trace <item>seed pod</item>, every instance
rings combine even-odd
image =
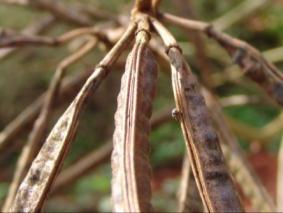
[[[254,211],[259,212],[275,212],[276,210],[275,205],[271,197],[266,190],[264,186],[258,178],[249,162],[239,146],[237,139],[234,135],[229,128],[220,104],[216,98],[207,90],[203,88],[202,92],[205,98],[207,104],[209,108],[213,123],[221,141],[221,146],[227,165],[233,176],[241,188],[245,196],[250,199],[251,205]]]
[[[136,24],[130,24],[128,28],[124,34],[107,55],[103,59],[98,66],[87,80],[76,97],[54,126],[45,142],[31,166],[26,176],[18,189],[15,199],[10,209],[11,212],[36,212],[40,211],[52,184],[62,164],[70,144],[73,140],[77,131],[77,127],[79,122],[79,117],[83,110],[88,98],[98,87],[102,81],[107,75],[109,72],[108,66],[109,68],[118,58],[118,57],[129,42],[136,28]]]
[[[242,208],[238,198],[236,190],[227,169],[224,161],[223,154],[220,149],[219,140],[217,135],[211,124],[208,111],[203,97],[200,92],[200,88],[196,79],[189,68],[173,35],[156,19],[151,17],[151,22],[167,47],[167,51],[171,66],[172,80],[173,90],[178,113],[179,117],[189,156],[191,165],[198,188],[205,209],[206,209],[210,212],[241,212]]]
[[[233,61],[241,67],[246,75],[264,89],[278,104],[283,105],[283,75],[275,66],[264,59],[260,52],[250,45],[240,40],[231,37],[216,30],[212,27],[208,27],[206,32],[209,36],[217,41],[229,54],[233,59]]]
[[[172,77],[172,81],[176,105],[178,109],[181,113],[180,120],[183,132],[190,155],[190,160],[197,184],[205,207],[211,212],[241,212],[242,210],[232,181],[225,165],[224,159],[219,144],[219,140],[217,135],[210,122],[209,114],[205,103],[200,91],[197,81],[189,69],[178,48],[171,47],[168,53],[171,63]]]
[[[152,210],[150,203],[151,195],[150,179],[151,171],[148,159],[149,150],[148,137],[150,129],[149,121],[152,109],[152,102],[155,91],[155,87],[157,76],[157,65],[154,59],[154,56],[148,47],[142,42],[137,42],[127,59],[126,69],[121,82],[121,89],[118,98],[118,105],[115,117],[115,131],[113,136],[114,148],[112,155],[112,168],[113,172],[112,187],[113,212],[147,212]]]

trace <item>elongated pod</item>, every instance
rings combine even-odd
[[[151,196],[151,190],[150,181],[151,171],[148,159],[149,150],[148,137],[150,129],[149,121],[151,114],[153,97],[155,92],[155,87],[157,76],[157,65],[154,59],[154,55],[144,42],[136,42],[132,50],[127,59],[126,68],[125,72],[122,78],[121,89],[118,98],[118,107],[115,116],[115,130],[113,138],[114,144],[114,149],[112,155],[112,167],[113,171],[112,190],[113,208],[114,212],[147,212],[152,210],[150,202]]]
[[[226,167],[223,155],[220,148],[218,136],[212,126],[207,108],[203,96],[201,95],[199,85],[195,77],[184,59],[180,50],[174,38],[168,30],[159,22],[155,19],[151,19],[155,28],[162,38],[168,49],[167,51],[171,65],[173,90],[178,114],[187,148],[190,158],[191,165],[202,200],[205,207],[209,212],[241,212],[242,208],[238,198],[236,190]]]
[[[239,39],[237,39],[214,28],[213,26],[207,23],[200,21],[189,20],[184,18],[179,17],[169,14],[161,14],[160,16],[163,20],[180,27],[186,29],[200,31],[205,33],[206,35],[215,40],[225,49],[232,58],[234,62],[240,66],[244,72],[245,75],[255,82],[273,98],[278,104],[283,105],[283,75],[281,71],[274,65],[265,59],[259,51],[255,48],[249,44]]]
[[[229,54],[232,57],[234,62],[239,65],[247,76],[265,90],[278,104],[283,105],[283,75],[279,69],[271,63],[266,60],[257,49],[250,45],[245,42],[220,32],[215,29],[211,26],[212,27],[208,27],[206,31],[207,35],[216,40]]]
[[[51,131],[45,142],[31,166],[26,176],[22,182],[16,194],[15,199],[10,208],[10,212],[38,212],[40,211],[49,191],[51,186],[54,181],[70,145],[76,134],[80,116],[87,101],[90,96],[98,87],[110,71],[108,68],[117,60],[121,52],[126,47],[136,28],[136,24],[131,24],[125,33],[110,51],[103,59],[84,84],[80,91],[64,113],[59,119]]]

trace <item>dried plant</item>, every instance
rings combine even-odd
[[[114,212],[150,212],[155,210],[151,202],[152,197],[149,135],[151,131],[170,120],[168,110],[151,120],[153,102],[157,81],[158,65],[165,67],[170,64],[172,85],[175,105],[172,115],[180,123],[186,148],[179,194],[179,212],[207,211],[212,212],[239,212],[246,211],[238,192],[240,186],[245,196],[249,199],[254,210],[259,211],[270,211],[281,210],[282,189],[278,191],[278,200],[276,205],[262,184],[256,176],[241,150],[235,137],[228,127],[227,121],[216,98],[211,90],[213,83],[209,65],[201,36],[203,34],[217,42],[219,46],[227,51],[234,63],[239,65],[247,76],[258,84],[279,105],[283,106],[283,75],[272,63],[265,59],[259,51],[247,43],[220,31],[236,21],[235,13],[241,11],[244,15],[264,4],[264,0],[254,3],[244,3],[227,15],[233,17],[228,23],[225,17],[217,19],[212,24],[179,17],[166,13],[159,12],[160,0],[136,0],[130,18],[121,15],[117,16],[80,4],[67,7],[64,3],[53,0],[5,0],[4,3],[23,5],[34,9],[47,11],[53,15],[20,33],[5,28],[0,34],[0,58],[7,56],[19,47],[30,46],[45,46],[57,48],[77,38],[84,38],[84,44],[59,63],[47,91],[0,132],[0,154],[11,150],[14,145],[13,140],[29,128],[30,134],[19,158],[11,185],[2,210],[6,212],[37,212],[41,210],[49,192],[53,194],[84,176],[111,157],[112,173],[112,199]],[[133,46],[126,60],[125,72],[122,77],[115,118],[115,126],[113,141],[109,140],[100,148],[92,152],[59,173],[70,146],[77,133],[80,117],[88,100],[106,77],[124,50]],[[185,30],[189,34],[195,32],[194,41],[197,49],[198,63],[203,72],[201,82],[209,89],[204,89],[192,72],[175,38],[165,27],[166,22]],[[64,79],[66,69],[100,44],[110,50],[94,69],[80,74],[73,79]],[[39,34],[56,19],[65,21],[76,27],[56,37],[43,36]],[[72,98],[73,100],[46,137],[51,115],[55,107]],[[280,179],[282,171],[282,151],[281,149],[279,159],[278,188],[283,187]],[[93,26],[92,17],[106,20],[104,24]],[[267,135],[273,131],[274,124],[270,124]],[[282,120],[282,115],[275,120],[278,125]],[[165,45],[158,41],[159,36]]]

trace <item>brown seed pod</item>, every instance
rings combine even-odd
[[[183,57],[180,49],[171,33],[157,20],[151,17],[151,22],[167,47],[168,56],[171,64],[172,82],[175,100],[179,116],[178,116],[186,143],[187,149],[189,153],[190,161],[195,178],[204,207],[210,212],[242,212],[242,208],[238,198],[236,190],[226,167],[223,155],[219,143],[218,137],[212,126],[209,115],[203,96],[201,95],[199,85],[196,79]]]
[[[83,110],[82,110],[87,101],[88,97],[96,90],[109,71],[108,67],[112,65],[116,61],[122,50],[126,47],[136,28],[136,24],[131,24],[125,33],[111,50],[100,63],[100,66],[98,66],[87,80],[78,94],[68,108],[56,123],[45,142],[37,156],[33,162],[25,178],[18,189],[15,199],[10,209],[11,212],[37,212],[41,209],[48,192],[62,164],[71,142],[72,142],[77,131],[77,127],[79,122],[79,117]]]
[[[240,40],[234,38],[228,35],[222,33],[216,30],[212,27],[207,27],[206,33],[212,38],[216,40],[229,54],[232,57],[233,61],[241,67],[247,77],[254,81],[266,91],[278,104],[283,105],[283,76],[281,72],[271,63],[270,63],[262,56],[260,52],[250,45]]]
[[[179,50],[173,47],[169,50],[168,55],[171,61],[172,73],[172,81],[176,104],[181,114],[180,119],[182,128],[187,144],[190,153],[192,166],[203,201],[210,212],[238,212],[242,210],[232,182],[226,167],[222,153],[219,144],[219,140],[217,135],[211,125],[208,111],[203,98],[200,92],[197,81],[189,69]]]
[[[115,117],[115,130],[113,138],[114,144],[114,149],[112,155],[112,167],[113,171],[112,188],[113,212],[149,212],[152,208],[150,203],[151,195],[151,190],[150,181],[151,171],[148,159],[149,150],[148,137],[150,126],[149,120],[151,115],[152,107],[152,102],[155,91],[155,87],[157,76],[157,65],[150,49],[142,42],[137,42],[127,59],[125,72],[122,78],[121,89],[118,98],[118,105]]]

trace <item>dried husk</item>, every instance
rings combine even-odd
[[[217,41],[229,54],[232,58],[234,62],[240,66],[246,76],[255,82],[273,98],[278,104],[283,105],[283,75],[273,64],[269,62],[263,57],[259,51],[247,43],[220,32],[216,30],[212,27],[208,27],[206,32],[209,36]]]
[[[186,143],[190,156],[190,161],[203,203],[209,212],[241,212],[242,208],[235,188],[227,169],[225,163],[220,147],[218,137],[212,126],[207,108],[204,99],[200,93],[199,85],[182,56],[178,48],[173,47],[169,49],[168,55],[171,62],[172,78],[172,82],[176,105],[180,113],[179,117]]]
[[[112,168],[113,172],[112,189],[113,212],[148,212],[152,210],[150,202],[151,196],[151,190],[150,181],[151,171],[148,159],[149,150],[148,137],[150,126],[149,120],[151,115],[153,97],[155,92],[155,85],[157,77],[157,66],[152,53],[145,43],[137,42],[127,59],[125,72],[122,78],[121,89],[118,98],[118,105],[115,117],[115,131],[113,136],[114,148],[112,155]]]
[[[131,24],[123,36],[107,55],[104,58],[88,79],[76,97],[65,112],[56,123],[30,168],[27,175],[21,184],[17,192],[14,203],[10,209],[10,212],[36,212],[40,210],[51,186],[67,152],[69,145],[73,140],[76,133],[80,114],[82,113],[82,110],[87,101],[88,97],[95,91],[109,72],[108,67],[112,65],[117,59],[123,49],[127,46],[129,38],[130,40],[136,28],[136,24]]]

